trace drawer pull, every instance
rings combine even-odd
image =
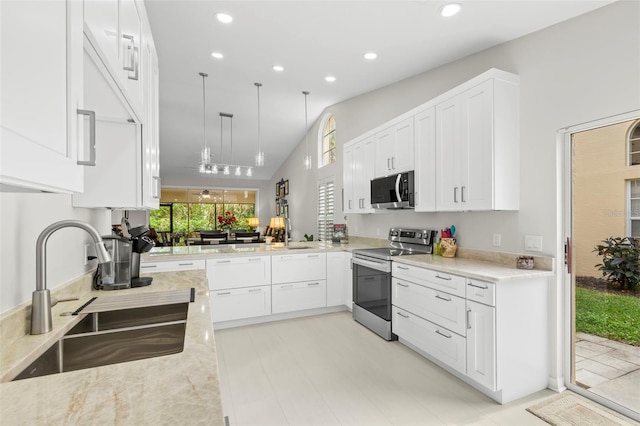
[[[229,259],[225,260],[219,260],[215,262],[219,264],[226,263],[231,263],[231,260]]]
[[[469,308],[468,310],[467,308],[466,315],[467,329],[471,329],[470,317],[471,309]]]
[[[179,263],[178,266],[192,266],[195,264],[192,262],[190,263]]]
[[[397,268],[403,270],[409,270],[409,267],[401,266],[398,265]]]
[[[409,288],[409,285],[407,284],[397,283],[397,285],[402,287]]]
[[[257,289],[249,289],[249,292],[260,292],[263,290],[259,288],[255,288]]]
[[[262,261],[262,258],[249,258],[248,261],[251,262]]]
[[[319,257],[319,254],[310,254],[306,256],[309,258],[315,258]]]
[[[438,328],[435,332],[440,335],[446,338],[449,338],[449,340],[452,336],[446,333],[442,332],[441,332]]]
[[[409,317],[408,315],[404,314],[401,312],[397,312],[397,316],[398,315],[404,318],[408,319]]]
[[[141,265],[141,268],[154,268],[158,267],[158,265]]]
[[[451,298],[441,296],[438,294],[437,293],[435,297],[441,300],[449,302],[451,301]]]
[[[321,283],[317,282],[312,282],[314,283],[309,283],[306,285],[311,286],[317,286]]]
[[[218,292],[217,295],[219,296],[226,295],[230,295],[231,293],[231,291],[228,291],[224,292]]]
[[[477,285],[470,282],[466,285],[473,287],[485,290],[488,289],[488,286],[484,285],[486,286]]]
[[[448,277],[442,276],[441,276],[438,274],[437,273],[435,277],[439,279],[446,280],[450,280],[453,278],[446,276]]]
[[[293,286],[292,284],[289,284],[285,285],[281,285],[280,288],[283,289],[288,288],[292,288]]]

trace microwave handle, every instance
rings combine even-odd
[[[398,202],[402,201],[400,190],[400,186],[402,175],[403,174],[398,174],[396,179],[395,188],[396,195],[397,199],[397,203]]]

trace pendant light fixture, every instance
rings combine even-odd
[[[257,109],[258,117],[258,150],[255,156],[255,167],[264,167],[264,153],[261,149],[261,120],[260,97],[260,88],[262,84],[257,82],[253,84],[257,87],[257,101],[258,111]]]
[[[312,166],[311,157],[309,153],[308,138],[308,117],[307,102],[307,98],[310,92],[306,91],[302,91],[305,98],[305,134],[306,150],[306,154],[304,160],[304,170],[310,170]]]
[[[201,151],[201,160],[199,169],[200,173],[210,173],[212,169],[211,159],[211,155],[210,150],[207,144],[206,137],[206,110],[205,87],[205,78],[208,77],[208,74],[201,72],[198,74],[202,77],[203,89],[203,147]]]

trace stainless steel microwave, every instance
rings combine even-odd
[[[414,208],[414,171],[409,171],[385,177],[377,178],[371,180],[371,203],[373,208],[384,209],[393,209]]]

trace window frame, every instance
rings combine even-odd
[[[632,197],[632,192],[631,188],[635,181],[640,188],[640,179],[633,179],[628,181],[627,186],[627,226],[628,230],[627,234],[632,237],[640,238],[640,235],[632,235],[633,225],[635,222],[640,223],[640,208],[637,212],[632,210],[632,201],[637,199],[640,204],[640,193],[637,195]]]
[[[630,128],[627,139],[627,153],[628,157],[627,162],[627,166],[632,167],[636,166],[640,166],[640,161],[634,164],[633,161],[634,156],[640,157],[640,150],[636,151],[633,151],[633,142],[636,141],[640,146],[640,121],[639,121]],[[633,137],[636,132],[638,133],[638,137]]]
[[[318,169],[332,164],[337,164],[337,139],[335,142],[334,146],[331,150],[325,151],[324,148],[324,144],[325,136],[333,134],[335,138],[337,128],[335,116],[331,113],[326,113],[321,120],[321,124],[318,129],[318,141],[317,145],[318,165]],[[324,163],[324,154],[330,152],[333,151],[334,162]],[[334,129],[325,135],[325,129],[332,118],[334,123]]]

